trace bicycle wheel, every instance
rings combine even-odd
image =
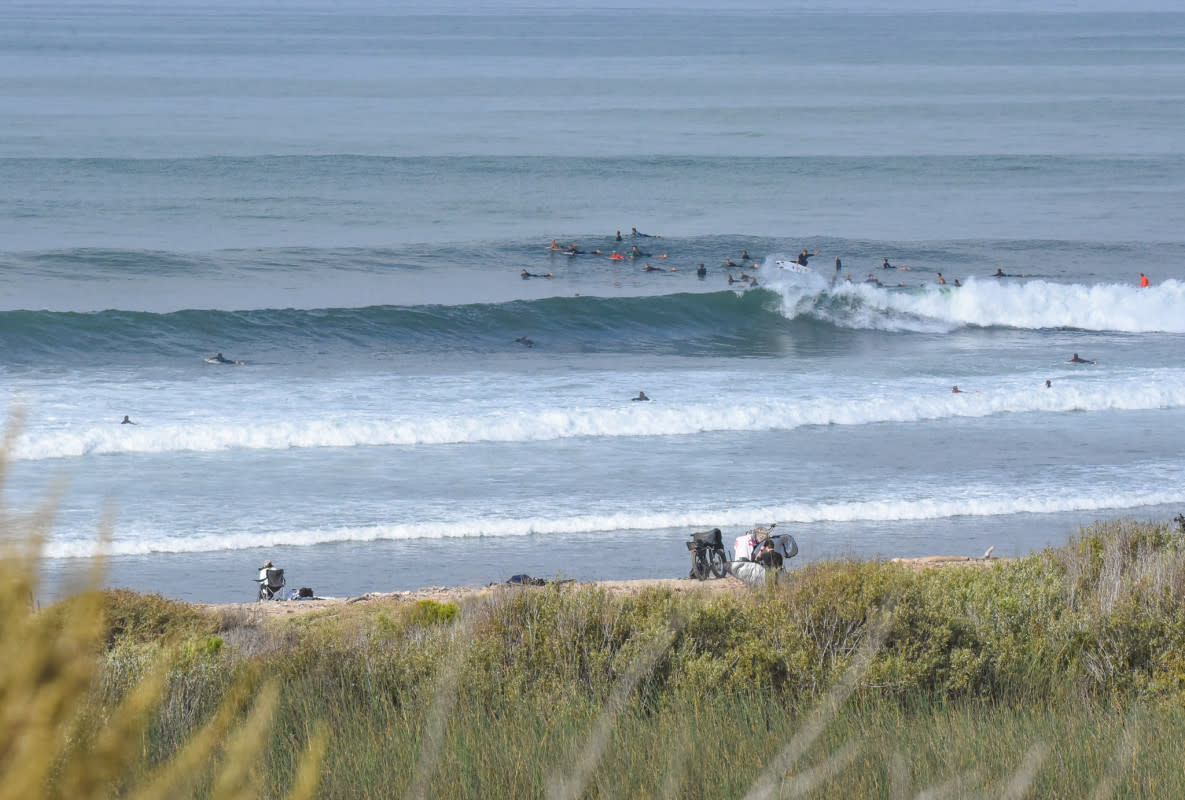
[[[708,577],[709,571],[709,567],[706,555],[702,550],[697,549],[692,555],[692,567],[690,577],[703,581]]]
[[[714,548],[709,551],[708,560],[708,564],[711,574],[717,578],[723,578],[727,573],[727,563],[723,549]]]

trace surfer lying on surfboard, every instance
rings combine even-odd
[[[245,362],[225,358],[221,352],[214,354],[214,356],[205,358],[206,363],[217,364],[241,365]]]

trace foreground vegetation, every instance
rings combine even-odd
[[[318,797],[682,797],[1153,797],[1185,796],[1179,744],[1185,734],[1185,523],[1122,522],[1090,527],[1065,546],[1006,563],[919,571],[886,562],[837,562],[807,566],[765,590],[718,596],[653,590],[638,596],[615,596],[595,587],[510,588],[464,603],[367,603],[271,620],[248,612],[208,614],[162,598],[119,591],[88,594],[37,613],[9,597],[0,634],[3,650],[58,654],[64,634],[85,663],[35,675],[15,690],[8,674],[0,676],[0,712],[11,721],[28,693],[58,689],[68,671],[76,701],[57,709],[62,721],[30,744],[22,727],[0,726],[0,766],[19,770],[18,753],[45,752],[45,774],[33,776],[55,794],[80,796],[71,768],[121,755],[94,775],[95,795],[149,784],[171,765],[185,764],[193,775],[178,790],[191,796],[224,797],[226,763],[241,786],[275,797],[319,774]],[[308,758],[323,724],[330,731],[320,763]],[[196,752],[193,743],[236,730],[237,737]]]

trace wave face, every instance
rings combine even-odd
[[[944,333],[967,327],[1138,333],[1185,333],[1185,284],[1170,279],[1151,291],[1114,284],[1092,285],[971,280],[961,287],[884,288],[858,284],[820,285],[785,280],[742,293],[727,291],[634,297],[574,297],[451,306],[383,306],[303,310],[285,309],[234,311],[190,310],[162,314],[113,310],[90,313],[39,311],[0,311],[0,337],[11,364],[106,359],[115,353],[146,357],[190,357],[232,341],[238,351],[303,357],[349,350],[391,353],[500,351],[524,334],[551,351],[618,352],[624,349],[676,348],[688,353],[736,354],[765,352],[777,333],[809,334],[809,326],[824,325],[850,329]]]
[[[0,336],[14,360],[36,361],[103,357],[115,353],[189,357],[220,342],[233,342],[240,352],[285,352],[297,356],[341,349],[400,352],[464,351],[477,353],[500,349],[529,332],[547,347],[615,352],[630,342],[678,341],[726,348],[778,320],[761,293],[739,295],[729,292],[628,298],[558,298],[490,304],[403,307],[387,306],[303,310],[287,309],[236,311],[191,310],[160,314],[143,312],[109,311],[90,313],[37,311],[0,311]]]

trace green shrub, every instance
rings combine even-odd
[[[410,617],[411,624],[424,626],[447,624],[453,622],[459,613],[459,606],[454,602],[441,603],[430,599],[425,599],[417,602],[412,611]]]

